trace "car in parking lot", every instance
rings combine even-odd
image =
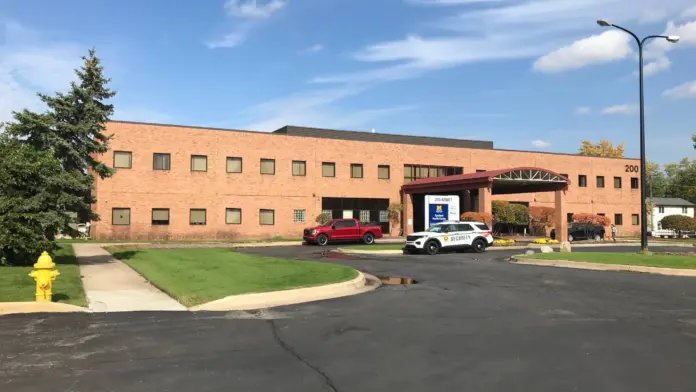
[[[578,224],[573,224],[568,227],[568,242],[571,242],[579,240],[594,240],[599,241],[604,239],[605,234],[605,230],[603,226],[584,223],[580,223]],[[553,229],[550,234],[551,239],[557,239],[555,229]]]
[[[465,221],[447,221],[431,226],[426,230],[422,232],[418,232],[408,235],[403,250],[405,254],[423,251],[430,255],[434,255],[443,250],[454,250],[471,249],[476,253],[484,252],[487,248],[493,244],[493,236],[491,231],[486,223]]]
[[[303,240],[308,243],[324,246],[331,242],[361,242],[368,245],[372,245],[375,240],[383,237],[381,226],[378,224],[362,224],[356,219],[334,219],[331,223],[306,229],[303,232]]]

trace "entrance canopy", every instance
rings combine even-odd
[[[562,190],[567,190],[570,182],[566,177],[546,169],[527,167],[521,167],[473,173],[469,173],[450,176],[425,178],[413,181],[402,186],[402,191],[407,194],[445,192],[486,188],[490,188],[493,194],[508,194],[523,193],[546,192]]]

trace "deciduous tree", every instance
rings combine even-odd
[[[606,139],[601,139],[599,143],[593,143],[587,140],[582,141],[581,147],[579,149],[578,155],[588,156],[609,157],[617,157],[622,158],[624,155],[624,143],[614,146],[612,142]]]
[[[681,237],[682,232],[687,231],[691,231],[696,230],[696,218],[686,216],[682,215],[670,215],[663,218],[660,222],[662,229],[673,230]]]

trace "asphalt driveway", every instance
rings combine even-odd
[[[288,306],[260,312],[194,313],[186,312],[0,316],[0,390],[17,391],[53,390],[78,391],[193,391],[243,390],[266,391],[564,391],[696,391],[696,279],[687,278],[516,265],[504,261],[512,252],[426,256],[392,256],[343,259],[330,258],[317,247],[253,248],[244,252],[341,263],[377,275],[413,276],[420,284],[408,286],[386,286],[367,294],[307,304]],[[617,251],[635,251],[621,246]]]

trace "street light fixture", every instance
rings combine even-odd
[[[679,42],[680,36],[649,35],[641,40],[638,36],[629,30],[617,25],[613,24],[606,20],[600,19],[596,23],[603,27],[614,27],[627,33],[635,39],[638,45],[639,51],[639,79],[640,101],[640,162],[641,166],[640,171],[640,187],[641,209],[641,252],[648,252],[647,227],[647,212],[645,192],[646,172],[645,133],[644,108],[644,88],[643,65],[643,47],[646,41],[650,39],[661,38],[665,39],[669,42],[674,43]]]

